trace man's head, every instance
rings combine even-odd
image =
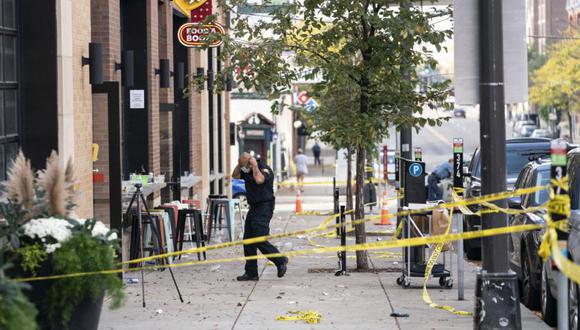
[[[251,159],[251,155],[248,152],[244,152],[239,158],[239,165],[243,167],[247,167],[250,159]]]
[[[303,152],[302,148],[298,148],[297,153],[299,154],[303,154]]]

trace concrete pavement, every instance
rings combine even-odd
[[[336,253],[330,253],[291,258],[287,275],[283,279],[276,278],[276,268],[260,261],[261,276],[258,282],[235,282],[235,277],[243,272],[243,263],[239,262],[195,266],[175,269],[176,278],[185,300],[184,304],[179,302],[168,271],[147,273],[146,288],[147,308],[141,308],[141,284],[128,284],[126,288],[128,299],[124,307],[114,311],[103,309],[100,329],[263,329],[463,329],[472,327],[471,317],[453,315],[447,312],[431,308],[421,300],[421,278],[413,279],[413,287],[407,290],[400,287],[394,282],[401,272],[387,272],[402,266],[399,255],[370,254],[371,265],[377,272],[361,273],[351,272],[350,276],[335,277],[333,271],[337,266]],[[278,192],[277,209],[271,224],[271,233],[289,232],[317,226],[324,220],[323,216],[294,216],[292,210],[294,204],[293,193],[287,189]],[[473,310],[474,279],[476,266],[466,263],[466,301],[457,301],[456,285],[452,290],[441,289],[436,280],[431,280],[429,292],[434,302],[448,305],[469,311]],[[304,203],[307,209],[329,210],[332,203],[331,186],[305,186]],[[315,245],[336,246],[339,242],[334,238],[313,238],[309,241],[305,235],[278,240],[274,242],[283,251],[310,249]],[[321,324],[307,324],[301,321],[277,321],[275,317],[294,310],[313,310],[322,313]],[[539,318],[522,306],[523,329],[548,329]],[[240,247],[207,252],[209,259],[235,257],[243,255]],[[349,254],[349,269],[355,265],[354,254]],[[385,230],[390,228],[369,225],[368,230]],[[393,312],[410,315],[407,317],[390,317]],[[390,238],[371,236],[368,241]],[[197,256],[189,256],[182,261],[196,260]],[[354,238],[348,237],[347,244],[354,244]],[[126,274],[125,277],[138,277],[137,274]],[[394,212],[395,204],[391,202],[390,209]],[[319,179],[313,176],[307,180]],[[399,249],[390,252],[400,253]]]

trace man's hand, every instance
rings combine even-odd
[[[257,169],[258,167],[257,160],[253,157],[249,159],[249,163],[250,167],[254,168],[252,169]]]
[[[265,181],[265,177],[261,171],[258,166],[257,160],[254,157],[250,158],[248,163],[252,171],[255,182],[259,185],[263,184]]]

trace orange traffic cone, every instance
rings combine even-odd
[[[385,189],[383,193],[382,207],[381,212],[381,221],[377,223],[374,224],[378,225],[390,225],[392,224],[390,220],[390,214],[388,208],[387,194],[387,190]]]
[[[296,200],[295,205],[295,213],[301,213],[303,212],[302,207],[302,199],[301,195],[300,190],[297,190]]]

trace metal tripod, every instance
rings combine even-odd
[[[141,208],[141,204],[142,202],[148,218],[146,223],[150,226],[152,233],[155,238],[154,242],[153,251],[155,254],[159,254],[159,233],[152,221],[152,217],[142,192],[142,184],[134,184],[136,190],[132,197],[128,207],[126,215],[128,219],[133,204],[136,200],[137,212],[137,222],[134,228],[137,233],[133,233],[133,237],[138,237],[139,241],[139,252],[141,258],[146,257],[144,256],[145,246],[145,239],[141,232],[142,217]],[[143,307],[146,307],[145,296],[144,275],[144,271],[143,267],[140,267],[141,276],[142,296]],[[168,267],[170,273],[175,287],[177,291],[179,298],[182,303],[184,302],[171,267]],[[143,266],[144,262],[140,265]]]

